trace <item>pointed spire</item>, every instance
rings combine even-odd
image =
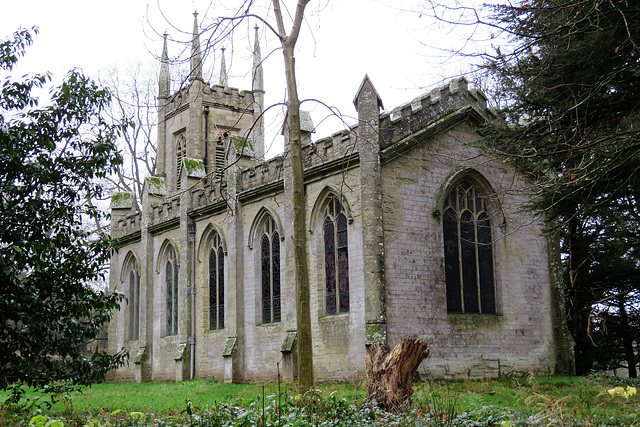
[[[225,48],[222,48],[222,56],[221,63],[220,78],[219,85],[224,87],[225,89],[228,88],[228,78],[225,59]]]
[[[256,159],[262,159],[265,153],[264,146],[264,118],[263,114],[264,98],[264,89],[262,64],[259,40],[258,28],[256,25],[255,30],[255,41],[253,59],[253,78],[252,85],[254,101],[253,107],[254,111],[254,120],[257,120],[254,126],[253,133],[253,140],[255,152],[254,154]]]
[[[264,91],[263,79],[263,75],[261,55],[260,48],[258,30],[258,26],[255,27],[255,39],[253,59],[253,91]]]
[[[194,15],[194,22],[192,44],[192,51],[190,61],[190,80],[198,79],[202,79],[202,59],[200,45],[198,22],[197,17],[198,14],[196,10],[193,15]]]
[[[159,79],[159,97],[164,98],[168,97],[170,93],[170,79],[169,64],[167,44],[167,39],[168,35],[165,31],[164,36],[164,41],[162,54],[161,59],[161,65]]]

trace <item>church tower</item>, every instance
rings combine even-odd
[[[167,38],[165,34],[159,79],[157,170],[158,177],[164,178],[167,195],[183,191],[200,181],[209,182],[224,175],[227,165],[229,147],[232,143],[242,164],[264,155],[263,121],[262,117],[264,93],[262,78],[262,68],[257,28],[254,51],[253,88],[249,91],[242,91],[228,86],[228,79],[223,48],[219,83],[211,85],[203,80],[201,50],[197,14],[195,12],[191,48],[189,77],[172,93],[171,88]]]

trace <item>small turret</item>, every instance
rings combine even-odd
[[[262,64],[260,47],[259,40],[258,28],[256,25],[255,30],[255,39],[253,59],[253,78],[252,87],[253,91],[264,91],[263,76]]]
[[[253,59],[253,75],[252,86],[254,101],[254,117],[256,121],[253,132],[252,138],[254,143],[255,152],[255,156],[258,160],[264,156],[264,119],[262,114],[264,105],[264,92],[262,62],[260,49],[258,28],[256,25],[255,30],[255,39]]]
[[[159,98],[164,99],[168,98],[170,91],[170,76],[168,55],[167,40],[168,35],[165,31],[164,37],[163,52],[162,50],[161,65],[159,79]]]
[[[192,44],[192,50],[190,60],[190,80],[202,79],[202,58],[200,46],[199,31],[197,17],[198,14],[196,10],[193,15],[194,15],[194,22]]]
[[[226,90],[228,87],[228,78],[225,59],[225,48],[222,48],[221,61],[221,65],[220,76],[219,85],[225,88]]]

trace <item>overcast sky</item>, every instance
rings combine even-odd
[[[296,60],[300,97],[304,99],[318,99],[339,109],[347,123],[354,123],[355,110],[352,100],[364,76],[368,74],[381,97],[386,109],[391,109],[468,70],[465,59],[451,56],[447,49],[474,48],[465,42],[471,28],[459,26],[455,28],[420,14],[406,11],[427,3],[423,0],[315,0],[307,8],[307,21],[299,39]],[[1,0],[0,38],[7,38],[19,27],[39,27],[40,32],[14,74],[51,71],[56,79],[61,79],[70,68],[82,68],[88,75],[96,76],[113,66],[123,67],[136,61],[151,62],[159,55],[162,45],[160,34],[166,30],[173,39],[187,41],[192,30],[194,10],[198,10],[200,19],[226,14],[223,4],[235,4],[229,1],[193,0],[113,0],[107,1],[85,0]],[[250,90],[250,61],[255,20],[242,25],[233,41],[227,47],[226,61],[229,69],[229,86]],[[262,25],[260,29],[264,67],[267,104],[285,100],[281,53],[277,51],[269,55],[279,45]],[[215,84],[218,80],[220,54],[219,50],[209,57],[203,73]],[[303,109],[310,110],[315,123],[319,124],[327,116],[325,108],[315,103],[305,103]],[[314,137],[324,137],[341,128],[338,120],[325,120]],[[178,43],[169,43],[170,57],[178,56],[185,47]],[[280,126],[274,117],[270,126],[274,129]]]

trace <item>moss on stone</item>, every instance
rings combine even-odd
[[[132,193],[128,192],[114,192],[111,197],[111,208],[113,209],[126,208],[130,208],[132,205],[134,197]]]

